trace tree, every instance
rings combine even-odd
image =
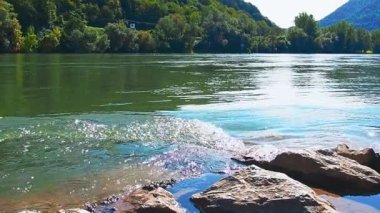
[[[148,31],[138,31],[137,34],[139,50],[141,52],[154,52],[156,48],[156,42],[154,39],[153,35]]]
[[[319,29],[318,24],[315,20],[313,16],[314,15],[309,15],[306,13],[300,13],[295,19],[295,28],[292,28],[288,30],[288,39],[293,47],[291,47],[292,50],[298,52],[311,52],[315,51],[316,47],[315,42],[314,42],[318,35],[318,31]]]
[[[303,52],[307,52],[311,49],[309,45],[310,45],[310,40],[308,36],[301,28],[296,27],[292,27],[288,29],[287,34],[287,39],[290,43],[290,47],[289,48],[291,52],[301,53]]]
[[[309,53],[319,52],[330,53],[362,53],[371,50],[378,52],[378,33],[355,28],[347,22],[342,22],[328,28],[321,29],[313,16],[306,13],[300,13],[294,20],[295,26],[288,29],[281,29],[260,14],[254,6],[241,0],[0,0],[0,52],[105,52],[206,52],[229,53],[262,52],[286,52]],[[136,23],[136,29],[130,29],[126,23]],[[36,36],[38,41],[36,45]]]
[[[117,23],[113,23],[107,24],[106,28],[105,26],[105,31],[108,36],[110,40],[110,47],[111,51],[116,52],[137,52],[139,51],[137,31],[132,29],[129,29],[124,22],[119,22]]]
[[[315,41],[317,46],[317,50],[324,53],[333,53],[335,52],[337,48],[336,47],[338,41],[338,37],[336,33],[325,30],[317,37]]]
[[[357,29],[356,34],[357,32],[357,42],[356,47],[355,47],[357,51],[361,52],[365,52],[372,49],[371,33],[366,30],[362,29]]]
[[[18,52],[20,51],[22,47],[23,39],[21,30],[21,26],[18,21],[12,5],[2,0],[0,0],[0,52]]]
[[[125,23],[123,22],[119,22],[117,23],[110,23],[105,27],[105,31],[108,36],[108,37],[110,40],[110,50],[113,52],[119,52],[124,50],[125,49],[124,46],[126,42],[127,38],[127,34],[128,29]]]
[[[40,32],[39,39],[39,51],[47,53],[53,52],[57,51],[57,49],[60,45],[62,34],[62,29],[58,27],[54,27],[53,29],[46,29]]]
[[[71,51],[76,52],[86,53],[99,52],[104,52],[109,49],[110,43],[110,42],[106,33],[105,35],[104,29],[99,28],[89,27],[86,26],[83,31],[83,32],[78,29],[74,29],[67,37],[67,46]]]
[[[309,15],[306,13],[300,13],[295,19],[295,26],[301,29],[309,36],[313,39],[315,39],[317,36],[319,26],[318,25],[317,20],[316,22],[313,16],[314,15]]]
[[[36,51],[38,47],[38,38],[33,27],[29,27],[26,34],[24,38],[23,48],[22,51],[26,53],[31,53]]]
[[[334,52],[343,53],[347,53],[354,52],[356,51],[357,35],[355,28],[349,23],[345,21],[342,21],[335,25],[328,28],[326,30],[332,33],[336,33],[337,39]]]
[[[202,28],[204,29],[204,38],[197,47],[197,49],[203,52],[236,52],[235,48],[241,49],[241,46],[235,42],[238,38],[240,33],[238,27],[238,19],[230,17],[226,14],[212,7],[205,12],[202,24]]]
[[[148,23],[157,23],[161,17],[165,15],[163,10],[164,10],[165,5],[159,0],[129,0],[127,1],[122,1],[121,4],[127,19],[142,21]]]
[[[192,39],[192,33],[190,30],[190,25],[186,21],[184,17],[178,14],[173,14],[175,15],[170,15],[163,18],[159,21],[155,28],[154,32],[157,39],[159,43],[159,48],[163,51],[185,52],[190,50],[194,47],[194,42]]]
[[[380,53],[380,30],[376,30],[371,33],[373,45],[373,52],[376,53]]]
[[[57,20],[57,7],[56,2],[59,0],[7,0],[14,6],[16,11],[18,15],[23,28],[27,30],[27,27],[32,26],[38,30],[43,28],[47,28],[53,25]]]

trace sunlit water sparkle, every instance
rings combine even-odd
[[[84,55],[80,57],[73,55],[30,56],[19,55],[15,56],[0,56],[0,132],[0,207],[9,210],[28,208],[41,209],[52,209],[77,206],[86,201],[99,199],[113,193],[118,193],[134,185],[170,178],[185,178],[230,169],[236,166],[229,158],[253,143],[288,148],[329,148],[343,142],[355,147],[372,147],[380,152],[380,58],[376,55],[134,55]]]

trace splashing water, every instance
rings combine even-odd
[[[50,201],[58,205],[66,196],[78,201],[93,199],[92,195],[108,195],[123,188],[129,184],[133,185],[164,176],[186,177],[207,172],[227,169],[233,166],[229,158],[232,152],[244,150],[244,144],[274,145],[278,148],[324,148],[333,147],[340,143],[346,143],[355,148],[373,147],[380,152],[380,87],[379,57],[375,55],[139,55],[132,56],[121,55],[53,55],[2,55],[0,86],[0,206],[14,202],[14,206],[28,206],[31,202],[21,205],[27,198],[34,197],[34,203],[50,206],[43,201],[55,196],[58,201]],[[72,200],[63,203],[76,206]]]
[[[105,195],[119,190],[123,188],[120,183],[138,184],[161,178],[163,173],[167,179],[172,176],[183,177],[204,173],[228,169],[229,165],[228,154],[218,155],[222,152],[227,153],[243,149],[244,145],[240,140],[231,137],[222,130],[214,125],[197,120],[190,120],[166,116],[139,115],[121,114],[99,114],[43,118],[24,118],[21,123],[18,118],[7,118],[0,123],[4,127],[0,133],[0,148],[4,149],[0,164],[1,174],[0,179],[0,203],[8,203],[9,201],[1,202],[11,192],[15,200],[22,200],[27,197],[46,196],[43,192],[50,193],[58,188],[65,188],[64,192],[60,189],[60,196],[82,197],[81,202],[85,198],[89,199],[93,196]],[[125,181],[124,174],[129,174],[141,166],[147,168],[155,168],[156,174],[151,172],[151,176],[138,175]],[[108,190],[103,190],[104,186],[113,183],[120,186],[115,188],[108,186]],[[105,173],[114,177],[109,180],[101,177]],[[103,184],[93,184],[94,181]]]

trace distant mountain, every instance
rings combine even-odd
[[[338,22],[345,20],[353,24],[354,26],[370,30],[376,29],[380,29],[380,0],[351,0],[339,8],[337,10],[320,21],[320,26],[325,27],[336,24]]]

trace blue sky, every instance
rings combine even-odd
[[[321,19],[335,10],[340,6],[347,2],[349,0],[245,0],[250,2],[259,8],[263,15],[267,17],[281,27],[288,27],[293,26],[294,17],[301,12],[306,12],[314,15],[317,20]]]

